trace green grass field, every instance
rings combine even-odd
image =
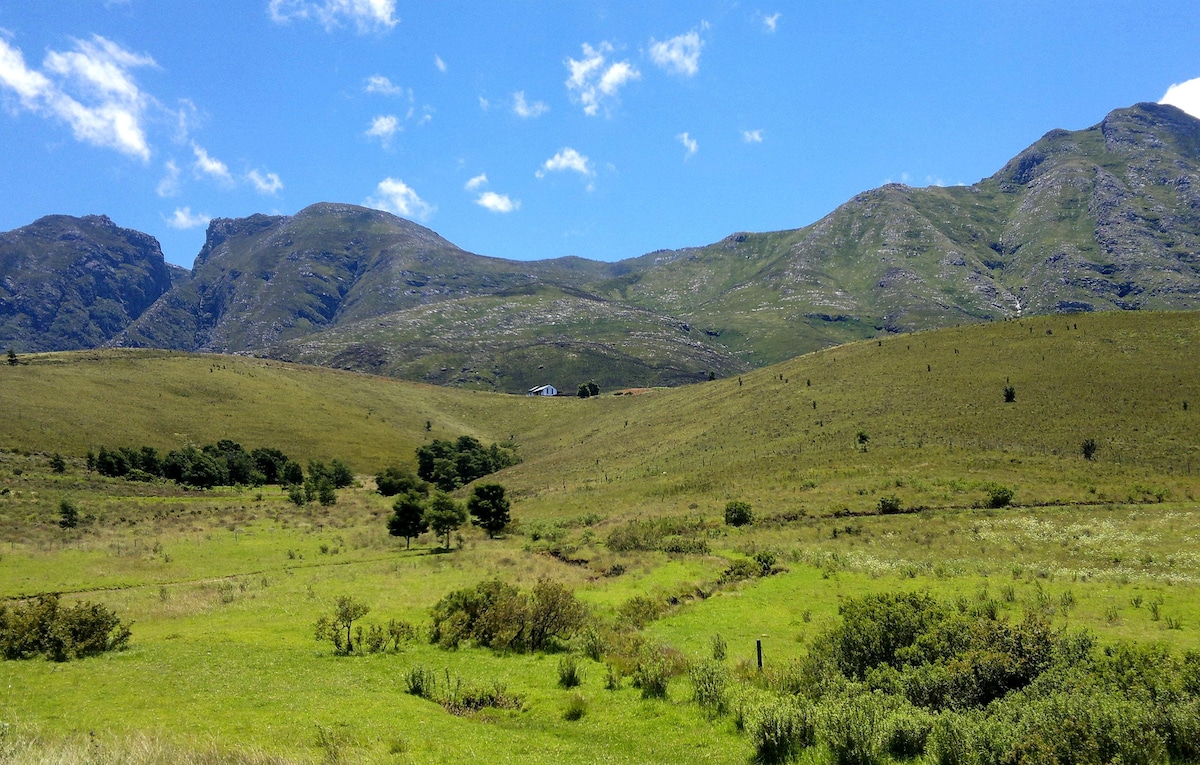
[[[870,592],[928,592],[947,602],[996,602],[1003,619],[1036,610],[1058,627],[1090,630],[1101,644],[1162,641],[1177,652],[1200,648],[1199,464],[1200,369],[1191,353],[1200,340],[1200,314],[1096,314],[1017,321],[893,337],[829,349],[753,373],[683,388],[550,401],[456,390],[246,358],[117,351],[23,357],[21,366],[0,368],[0,596],[12,599],[45,592],[105,603],[134,624],[129,650],[60,664],[39,659],[0,662],[0,759],[15,762],[678,762],[748,762],[755,749],[730,715],[713,717],[694,702],[686,673],[671,680],[667,699],[645,699],[629,682],[608,691],[605,664],[581,657],[584,684],[576,690],[558,687],[558,653],[503,655],[475,646],[446,651],[418,638],[394,653],[341,657],[313,638],[313,624],[338,595],[354,595],[370,605],[368,625],[399,618],[425,628],[430,607],[449,591],[493,577],[527,586],[543,575],[570,585],[607,630],[630,597],[649,596],[666,611],[619,640],[664,646],[677,664],[706,658],[718,632],[729,645],[727,664],[749,677],[744,693],[766,693],[754,679],[755,640],[762,640],[768,677],[803,659],[819,634],[839,623],[838,604]],[[525,461],[495,476],[514,495],[513,530],[496,541],[467,528],[457,550],[438,554],[429,535],[408,549],[385,532],[390,503],[373,492],[371,474],[431,439],[463,435],[514,444]],[[165,449],[220,439],[280,448],[299,459],[345,459],[360,474],[360,486],[340,491],[337,506],[296,508],[277,487],[188,491],[169,483],[134,483],[87,474],[82,458],[87,449],[148,444]],[[523,699],[522,708],[458,715],[405,692],[405,674],[416,665],[477,686],[499,682]],[[610,534],[657,518],[691,520],[685,538],[708,552],[611,549]],[[722,584],[729,563],[765,551],[773,553],[779,572],[765,578]],[[751,502],[757,522],[738,529],[722,524],[722,507],[734,498]],[[76,530],[58,528],[58,505],[64,497],[78,504],[84,521]],[[1012,506],[987,509],[988,492],[997,484],[1013,490]],[[575,692],[587,703],[582,718],[566,721],[564,711]],[[879,514],[880,499],[895,497],[904,513]],[[1084,460],[1079,444],[1090,437],[1099,445],[1094,460]],[[65,475],[50,471],[54,451],[69,458]]]

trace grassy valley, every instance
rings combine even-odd
[[[106,604],[134,625],[128,650],[60,664],[39,659],[0,662],[0,751],[11,762],[445,762],[484,758],[499,762],[749,761],[764,715],[812,677],[810,658],[845,617],[838,608],[870,593],[923,593],[972,614],[986,605],[1007,625],[1039,613],[1056,629],[1087,629],[1102,646],[1161,641],[1175,656],[1200,647],[1197,414],[1200,382],[1190,351],[1200,339],[1200,316],[1188,313],[1124,313],[1039,317],[875,339],[815,352],[772,367],[682,388],[544,400],[454,389],[252,358],[143,351],[25,355],[0,370],[0,595],[10,599],[47,592]],[[392,502],[374,492],[372,474],[393,462],[411,462],[417,445],[462,435],[514,446],[524,461],[494,476],[513,496],[513,527],[498,540],[469,527],[446,553],[426,534],[409,549],[385,530]],[[342,458],[359,474],[359,486],[339,491],[336,505],[296,507],[278,487],[188,490],[168,482],[135,483],[87,472],[82,455],[100,446],[151,445],[163,450],[223,439],[281,448],[297,460]],[[527,588],[542,576],[572,589],[589,609],[592,626],[552,652],[502,653],[469,644],[450,651],[428,643],[429,609],[448,593],[493,577]],[[410,623],[417,631],[395,651],[341,657],[313,638],[313,624],[343,594],[371,606],[361,624]],[[419,668],[459,695],[499,686],[520,705],[455,714],[444,697],[413,695],[408,678]],[[798,754],[806,761],[839,757],[831,735],[840,692],[820,697],[816,743]],[[724,707],[704,706],[701,668],[711,659],[715,634],[726,644]],[[664,699],[632,686],[645,656],[659,657],[668,677]],[[755,521],[739,528],[723,523],[723,508],[734,499],[750,503]],[[61,500],[77,504],[83,522],[73,530],[58,524]],[[560,663],[575,659],[582,684],[564,688]],[[765,670],[755,668],[755,640],[764,643]],[[54,452],[66,456],[65,473],[49,467]],[[917,761],[945,761],[930,747]],[[1090,438],[1097,448],[1086,460],[1080,445]]]

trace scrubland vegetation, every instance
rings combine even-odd
[[[0,367],[0,590],[10,614],[57,597],[57,609],[98,608],[121,622],[105,651],[62,662],[33,658],[0,661],[0,760],[16,762],[713,762],[956,763],[1195,762],[1200,738],[1200,520],[1196,408],[1200,379],[1191,351],[1200,339],[1200,315],[1153,314],[1053,317],[886,338],[824,351],[755,373],[674,390],[540,400],[441,389],[254,360],[143,352],[22,356],[23,365]],[[136,481],[88,470],[87,451],[143,443],[162,453],[221,440],[276,447],[298,465],[338,456],[359,473],[330,503],[295,503],[276,485],[197,488],[160,478]],[[389,534],[403,499],[425,512],[437,490],[422,486],[417,449],[464,437],[512,455],[498,472],[442,495],[463,510],[483,486],[503,486],[509,524]]]

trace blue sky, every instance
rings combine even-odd
[[[1200,115],[1200,9],[1194,1],[814,2],[552,2],[408,2],[404,0],[73,0],[0,3],[0,230],[14,229],[49,213],[100,214],[158,237],[169,260],[189,267],[203,242],[207,218],[292,213],[320,200],[368,204],[417,220],[465,249],[489,256],[528,259],[576,255],[606,261],[715,241],[735,231],[796,228],[814,222],[856,193],[892,180],[916,186],[976,182],[1050,129],[1089,127],[1115,108],[1166,96]]]

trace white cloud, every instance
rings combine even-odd
[[[690,137],[688,132],[684,132],[676,136],[676,137],[686,149],[686,154],[685,159],[695,154],[698,150],[698,143],[694,138]]]
[[[490,211],[500,213],[509,213],[519,209],[521,204],[519,200],[512,200],[507,194],[500,194],[490,191],[485,191],[476,200],[476,204]]]
[[[247,180],[249,180],[258,193],[266,195],[273,195],[283,188],[283,184],[278,174],[271,172],[262,173],[257,169],[251,169],[246,175]]]
[[[488,184],[488,180],[485,172],[473,177],[467,181],[464,187],[466,191],[474,191]]]
[[[202,213],[192,214],[190,207],[176,208],[171,218],[164,218],[168,226],[174,229],[183,230],[207,226],[212,217]]]
[[[582,46],[584,57],[579,60],[568,58],[565,63],[570,73],[566,85],[573,98],[582,103],[585,115],[596,116],[602,105],[607,113],[609,102],[616,99],[619,89],[629,82],[640,78],[640,72],[627,61],[609,62],[608,55],[615,51],[611,44],[605,41],[594,48],[585,42]]]
[[[448,69],[447,65],[443,59],[439,55],[435,55],[434,60],[435,66],[440,72],[445,73]]]
[[[376,93],[386,95],[396,95],[403,92],[403,88],[391,82],[389,78],[382,75],[376,74],[367,78],[364,88],[367,93]]]
[[[1169,87],[1159,103],[1175,106],[1194,117],[1200,118],[1200,77],[1177,84],[1173,84]]]
[[[513,110],[516,115],[523,118],[536,118],[549,111],[549,106],[541,101],[528,102],[523,91],[519,91],[513,94]]]
[[[548,172],[571,171],[576,172],[586,177],[591,177],[595,174],[588,158],[572,148],[565,147],[543,163],[542,168],[535,173],[536,177],[543,178]]]
[[[393,115],[379,115],[374,118],[365,134],[369,137],[374,137],[379,138],[385,147],[389,146],[393,136],[401,129],[398,118]]]
[[[491,104],[489,100],[483,96],[479,96],[478,99],[481,110],[485,112],[489,111],[491,107]]]
[[[742,130],[742,140],[746,143],[762,143],[764,139],[764,131],[761,129],[757,129],[753,130]]]
[[[143,125],[147,110],[157,103],[139,88],[130,72],[136,68],[157,66],[152,57],[132,53],[96,34],[89,41],[75,40],[73,51],[48,51],[43,63],[44,73],[27,68],[21,52],[0,35],[0,86],[14,92],[23,108],[34,113],[59,119],[69,125],[77,141],[110,148],[145,161],[149,160],[150,148]]]
[[[698,73],[700,57],[704,42],[701,38],[698,30],[692,30],[686,33],[658,43],[651,37],[650,54],[651,58],[656,64],[669,72],[690,77]]]
[[[232,184],[233,179],[227,165],[223,162],[209,155],[206,150],[193,141],[191,145],[196,159],[193,167],[197,175],[209,176],[225,184]]]
[[[176,162],[172,159],[167,161],[164,166],[165,174],[159,183],[156,189],[156,193],[161,197],[176,196],[180,191],[180,176],[181,172]]]
[[[770,16],[763,15],[762,20],[765,32],[773,34],[776,30],[778,21],[781,18],[782,14],[778,12]]]
[[[345,21],[352,21],[360,33],[389,30],[400,22],[395,16],[395,0],[270,0],[268,7],[269,14],[276,23],[287,23],[295,19],[314,19],[330,31],[340,26]]]
[[[389,212],[399,216],[425,221],[436,211],[436,207],[421,199],[415,191],[400,179],[387,177],[377,185],[377,192],[379,196],[368,198],[365,204],[370,207]]]

